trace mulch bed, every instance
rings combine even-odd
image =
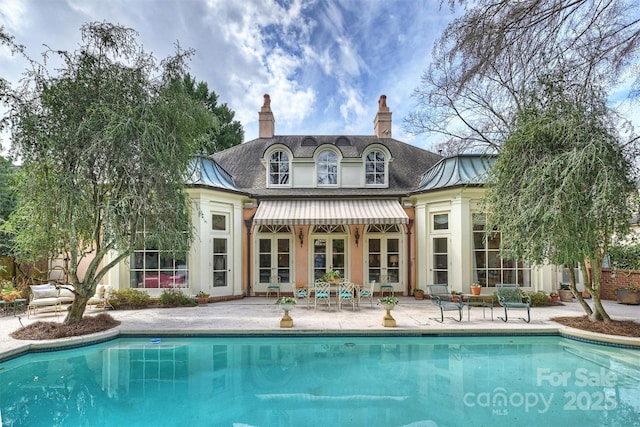
[[[67,337],[87,335],[92,333],[101,332],[117,326],[122,322],[116,320],[110,315],[106,313],[102,313],[95,316],[84,316],[82,320],[76,324],[70,325],[54,322],[47,322],[39,321],[22,328],[10,334],[11,337],[21,340],[38,340],[55,339]]]
[[[640,323],[633,321],[628,321],[612,320],[608,322],[599,321],[595,322],[589,320],[587,315],[579,317],[556,317],[549,320],[551,320],[566,326],[572,327],[578,329],[599,333],[611,335],[634,337],[640,337]]]

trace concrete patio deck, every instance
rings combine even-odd
[[[123,335],[201,335],[226,334],[241,335],[292,334],[313,335],[322,334],[345,335],[377,334],[392,335],[499,334],[562,334],[584,339],[640,348],[640,337],[631,338],[596,334],[565,327],[548,319],[560,316],[580,316],[585,313],[577,302],[548,307],[535,307],[531,309],[531,323],[527,324],[516,317],[519,311],[510,311],[508,323],[498,319],[505,313],[501,307],[495,307],[493,322],[488,308],[484,318],[482,308],[475,307],[471,309],[469,321],[466,307],[462,323],[446,318],[442,324],[432,319],[440,316],[439,309],[429,300],[416,300],[412,297],[400,297],[398,306],[391,312],[398,325],[394,328],[382,327],[382,319],[385,312],[380,306],[366,302],[354,311],[349,307],[338,311],[335,306],[329,312],[325,307],[307,308],[305,302],[301,300],[290,314],[294,323],[293,329],[280,328],[279,323],[283,313],[275,303],[275,298],[251,297],[232,301],[212,303],[205,307],[157,308],[138,310],[108,311],[112,316],[122,322],[120,326],[109,331],[86,336],[48,341],[22,341],[11,338],[9,334],[23,326],[38,321],[62,321],[65,314],[40,313],[28,319],[26,315],[0,317],[0,361],[32,349],[52,348],[87,343]],[[614,320],[638,320],[640,316],[640,307],[624,305],[609,301],[604,301],[605,308]],[[86,315],[95,315],[105,310],[88,309]]]

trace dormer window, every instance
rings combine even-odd
[[[337,175],[338,173],[337,156],[333,151],[327,150],[320,153],[317,159],[316,165],[317,169],[317,185],[337,185]]]
[[[286,186],[290,184],[289,177],[290,166],[288,153],[284,151],[274,151],[269,157],[269,163],[268,167],[269,175],[269,186]]]
[[[370,152],[366,155],[365,166],[365,181],[366,185],[382,185],[386,184],[386,179],[387,171],[385,154],[381,151],[375,150]]]

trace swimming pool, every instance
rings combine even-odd
[[[595,345],[551,336],[468,337],[305,337],[123,338],[81,348],[27,355],[0,363],[0,407],[3,426],[235,426],[453,426],[572,425],[627,426],[640,425],[640,351]]]

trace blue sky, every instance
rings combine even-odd
[[[173,53],[176,40],[181,46],[194,48],[196,53],[190,64],[192,75],[199,81],[205,81],[235,112],[245,129],[245,140],[257,138],[257,118],[265,93],[269,93],[276,121],[276,134],[373,134],[373,122],[379,96],[384,93],[393,115],[393,137],[429,149],[431,143],[426,135],[410,136],[402,127],[402,120],[413,108],[411,95],[430,60],[432,44],[453,17],[449,8],[440,9],[440,0],[374,0],[332,1],[294,0],[290,1],[258,0],[1,0],[0,25],[25,46],[32,57],[39,57],[45,43],[53,49],[75,50],[80,42],[80,28],[83,23],[97,21],[116,23],[135,29],[144,48],[159,59]],[[0,67],[3,77],[16,81],[27,64],[0,48]]]

